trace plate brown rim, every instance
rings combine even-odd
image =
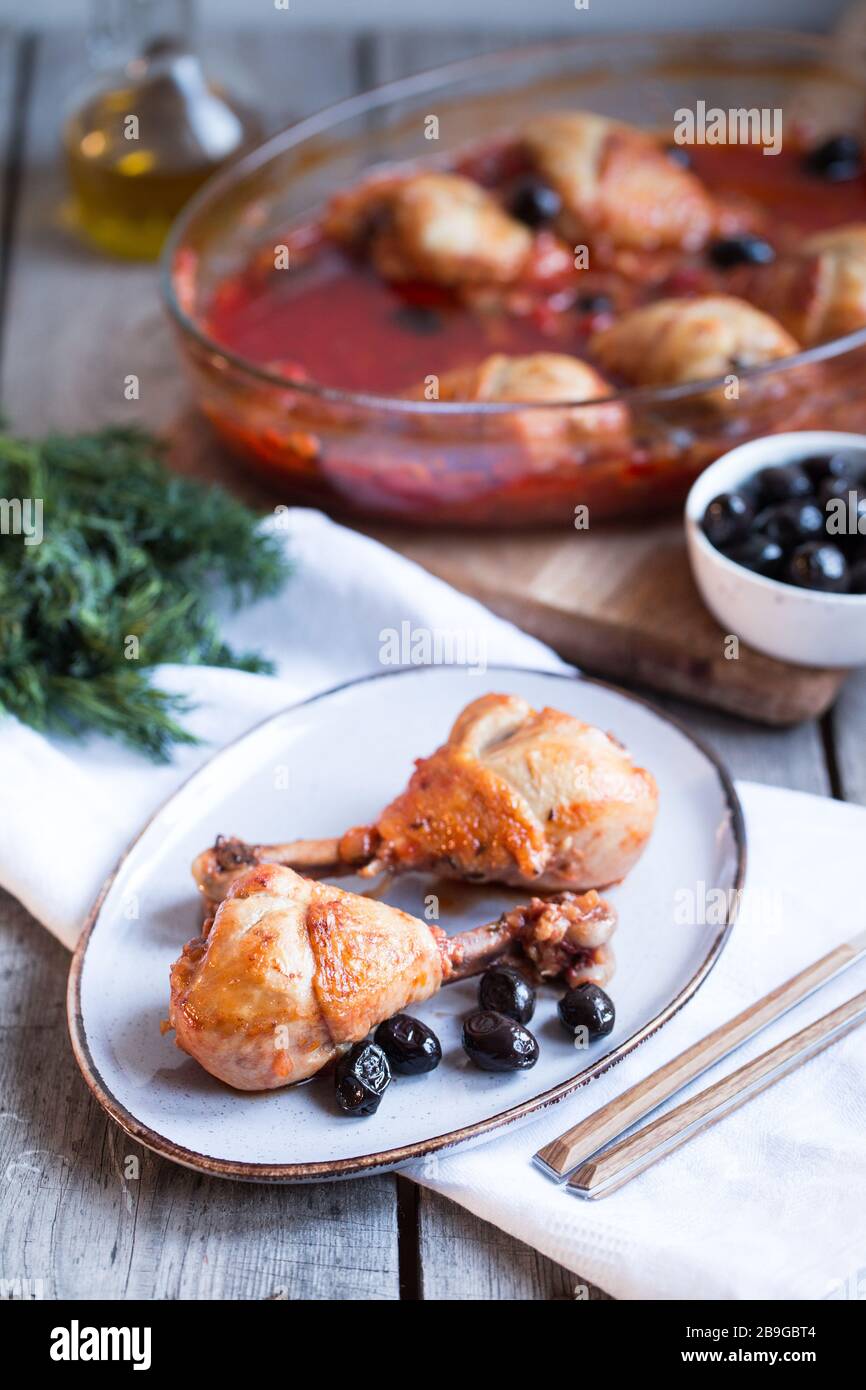
[[[643,707],[684,736],[713,766],[723,790],[736,850],[736,865],[726,920],[711,943],[705,958],[687,983],[659,1013],[617,1047],[565,1081],[536,1096],[471,1125],[407,1145],[348,1158],[309,1163],[264,1164],[220,1159],[180,1146],[136,1119],[106,1085],[89,1050],[81,1007],[81,980],[87,947],[110,887],[147,829],[183,789],[226,751],[287,714],[359,685],[442,667],[405,667],[354,678],[289,705],[262,720],[219,749],[176,788],[145,823],[119,859],[89,911],[71,962],[67,990],[67,1021],[74,1058],[93,1097],[133,1140],[178,1164],[212,1176],[263,1182],[297,1182],[335,1180],[385,1171],[479,1138],[557,1104],[624,1059],[675,1016],[699,989],[718,960],[735,924],[746,871],[747,851],[745,825],[741,804],[731,778],[717,754],[678,720],[647,699],[608,682],[580,673],[504,665],[489,665],[488,672],[518,675],[537,675],[597,686]]]

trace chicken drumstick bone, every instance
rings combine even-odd
[[[284,866],[262,863],[237,877],[205,935],[189,942],[171,969],[170,1025],[175,1029],[176,1043],[213,1075],[240,1090],[271,1089],[307,1079],[392,1015],[435,994],[442,984],[481,972],[493,960],[513,950],[543,978],[562,977],[569,987],[587,980],[603,984],[614,968],[608,940],[617,923],[613,910],[595,891],[579,896],[569,893],[514,909],[493,923],[449,938],[440,928],[383,903],[302,877]]]
[[[520,697],[489,694],[469,704],[458,717],[445,744],[427,758],[419,759],[407,789],[389,805],[374,824],[351,829],[338,839],[300,840],[278,845],[255,845],[222,837],[194,861],[193,874],[208,904],[218,904],[237,875],[256,863],[277,862],[304,872],[376,874],[421,871],[473,881],[496,882],[543,891],[601,889],[621,880],[639,857],[652,831],[659,796],[652,774],[634,764],[627,750],[606,732],[550,708],[535,711]]]

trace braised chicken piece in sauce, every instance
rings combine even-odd
[[[549,457],[552,448],[586,437],[622,434],[628,426],[628,413],[620,402],[602,400],[613,393],[610,384],[589,364],[569,355],[554,353],[537,353],[521,357],[495,354],[474,365],[447,373],[439,380],[439,397],[442,401],[537,403],[573,403],[598,401],[597,406],[566,411],[557,409],[516,413],[508,418],[513,430],[529,448]],[[419,387],[410,395],[423,398],[425,387]]]
[[[810,345],[848,334],[866,326],[866,223],[846,225],[806,237],[795,254],[781,257],[766,271],[753,277],[751,288],[754,299],[776,316],[801,343]]]
[[[861,139],[839,136],[849,153],[840,178],[837,139],[811,150],[796,122],[772,159],[756,144],[666,146],[663,136],[590,112],[559,109],[430,160],[379,168],[284,233],[293,273],[275,276],[272,242],[216,286],[203,326],[216,343],[287,381],[263,417],[235,396],[212,411],[218,428],[253,464],[306,501],[433,525],[556,525],[580,502],[596,520],[675,507],[701,468],[739,441],[783,429],[863,429],[860,354],[853,348],[818,363],[787,364],[792,353],[866,326],[866,198]],[[316,397],[317,386],[390,398],[393,419],[354,403]],[[750,378],[735,386],[658,394],[656,389],[742,374]],[[550,410],[472,412],[472,403],[551,403]],[[441,410],[425,385],[438,379],[438,401],[467,401],[467,412]],[[594,371],[607,389],[595,398]],[[552,402],[566,401],[559,422]],[[311,386],[292,395],[293,380]],[[407,396],[425,408],[405,410]]]
[[[722,377],[796,353],[799,344],[777,321],[745,301],[729,296],[716,295],[691,298],[661,300],[623,315],[615,324],[595,335],[591,344],[594,355],[606,369],[634,385],[649,386],[676,385],[706,378]],[[721,391],[706,393],[707,403],[723,406],[729,403]]]
[[[536,169],[557,192],[562,206],[557,221],[558,230],[571,243],[606,241],[615,247],[646,251],[664,249],[697,250],[707,241],[717,216],[712,200],[696,176],[670,159],[655,139],[635,127],[586,112],[554,112],[531,120],[519,136]]]
[[[508,215],[492,195],[471,180],[452,173],[430,173],[394,179],[375,180],[333,200],[325,221],[325,230],[341,242],[365,246],[378,272],[387,280],[401,281],[419,278],[447,286],[469,283],[506,283],[516,280],[527,262],[532,246],[532,236],[525,226]]]

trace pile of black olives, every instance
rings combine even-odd
[[[489,968],[481,978],[478,996],[480,1008],[465,1020],[462,1039],[464,1050],[475,1065],[486,1071],[501,1072],[527,1069],[535,1065],[539,1055],[538,1041],[525,1026],[531,1019],[535,1011],[536,991],[519,971],[510,967],[498,965]]]
[[[866,452],[849,449],[826,455],[809,457],[799,462],[764,468],[735,490],[716,497],[708,505],[701,523],[707,539],[730,560],[765,577],[816,591],[851,594],[866,594]]]
[[[531,1020],[535,1007],[535,990],[517,970],[504,966],[492,966],[482,977],[479,989],[479,1010],[465,1020],[463,1032],[463,1047],[470,1059],[483,1070],[498,1072],[529,1069],[538,1060],[539,1050],[537,1040],[525,1025]],[[586,983],[569,990],[558,1003],[559,1019],[573,1039],[583,1029],[588,1042],[609,1034],[615,1023],[614,1006],[608,995],[598,986]]]
[[[495,965],[486,970],[479,983],[479,1008],[463,1021],[462,1045],[469,1059],[482,1070],[499,1073],[530,1069],[539,1059],[539,1042],[526,1026],[534,1015],[537,991],[519,971],[509,966]],[[426,1024],[406,1014],[399,1014],[377,1026],[373,1040],[355,1044],[336,1066],[336,1102],[349,1115],[364,1116],[374,1114],[394,1074],[419,1075],[435,1070],[443,1056],[438,1038]],[[583,984],[567,992],[558,1003],[559,1019],[572,1039],[583,1029],[589,1042],[610,1032],[616,1019],[613,1003],[605,992],[595,985]]]

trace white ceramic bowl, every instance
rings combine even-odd
[[[810,591],[756,574],[726,558],[707,539],[700,525],[708,503],[718,495],[733,489],[764,467],[789,463],[851,447],[866,451],[866,435],[827,431],[804,431],[768,436],[752,440],[723,455],[696,480],[686,501],[685,518],[689,556],[696,583],[708,608],[727,633],[738,636],[748,646],[778,659],[808,666],[848,667],[866,664],[866,595],[847,595]]]

